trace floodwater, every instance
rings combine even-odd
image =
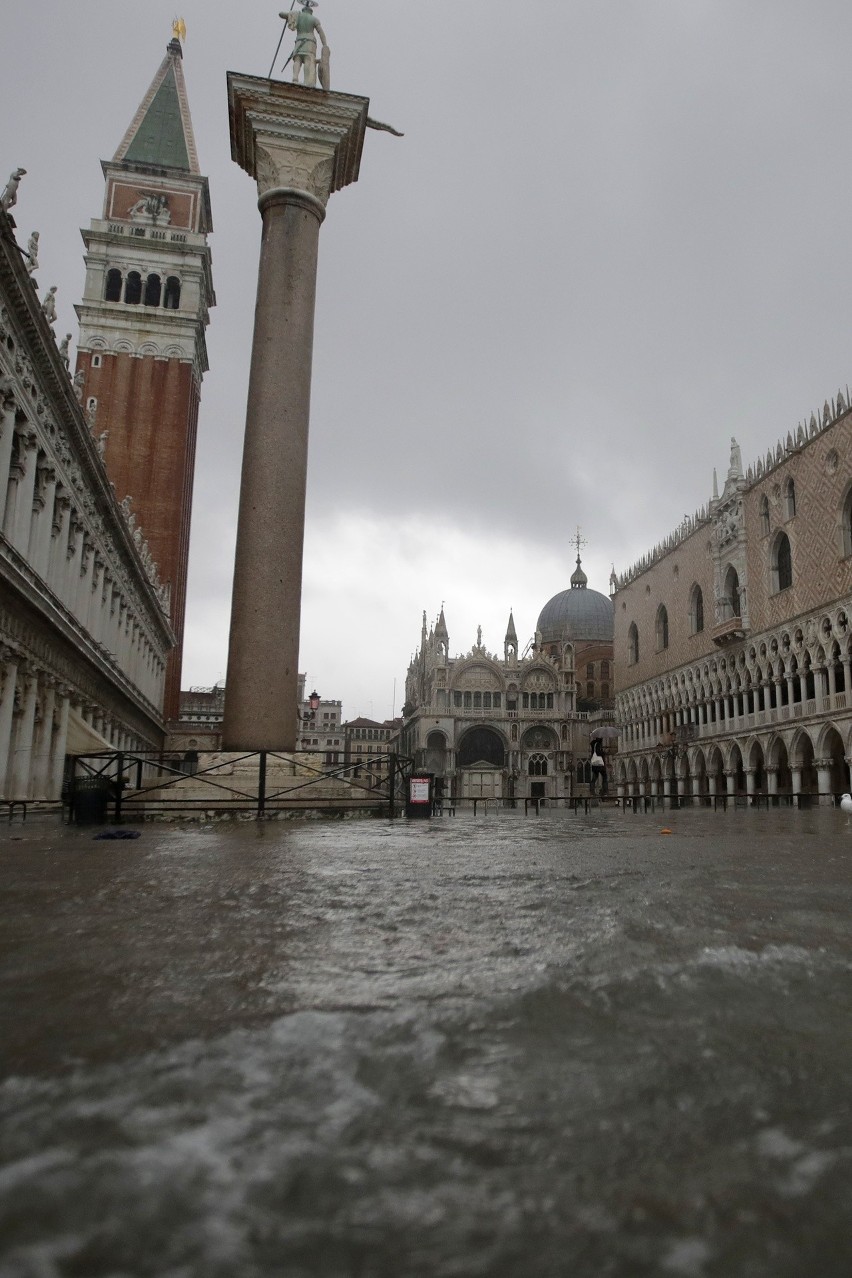
[[[852,828],[838,811],[633,814],[606,812],[463,815],[422,823],[362,821],[144,827],[137,841],[94,841],[94,831],[33,821],[0,828],[0,1271],[1,1278],[408,1278],[693,1275],[699,1278],[847,1278],[852,1269],[852,937]]]

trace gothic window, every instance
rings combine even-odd
[[[162,289],[160,276],[152,273],[148,275],[146,282],[144,298],[144,303],[146,306],[159,307],[161,298]]]
[[[768,497],[764,494],[761,499],[759,511],[760,515],[761,535],[767,535],[770,530],[770,523],[769,504]]]
[[[741,609],[738,574],[732,565],[728,567],[725,579],[724,592],[729,609],[728,616],[740,618],[741,613]]]
[[[791,546],[788,536],[780,531],[773,544],[771,554],[771,572],[772,594],[788,588],[792,585],[792,563]]]
[[[852,555],[852,485],[850,485],[843,504],[841,515],[841,553],[844,558]]]
[[[657,612],[656,627],[657,650],[661,651],[668,648],[669,642],[668,616],[666,607],[661,604]]]
[[[107,272],[104,296],[106,301],[117,302],[121,300],[122,277],[121,273],[117,268],[112,268]]]
[[[463,695],[465,709],[472,709],[472,695],[470,691],[465,691]]]
[[[796,499],[794,479],[791,476],[787,481],[784,490],[784,497],[785,515],[788,520],[794,517],[796,513]]]
[[[502,694],[499,692],[495,692],[493,695],[493,708],[497,709],[501,709],[501,704]]]
[[[628,664],[632,665],[637,663],[639,659],[639,643],[638,630],[635,623],[631,623],[628,632]]]
[[[588,699],[594,699],[595,695],[595,685],[593,681],[588,681],[586,687],[586,695]]]
[[[453,703],[456,708],[462,708],[462,693],[459,691],[454,691],[453,696]]]
[[[594,663],[588,663],[586,667],[586,675],[587,679],[594,679],[595,672]]]
[[[528,774],[531,776],[546,776],[548,772],[548,764],[547,757],[542,754],[534,754],[530,756],[528,766]]]
[[[608,679],[610,675],[609,660],[602,660],[600,664],[600,679]]]
[[[163,303],[164,309],[179,309],[180,303],[181,285],[177,277],[169,276],[166,280]]]
[[[610,693],[610,687],[608,683],[605,682],[601,684],[600,691],[601,698],[605,700],[609,699]]]
[[[690,599],[690,630],[693,635],[702,632],[704,628],[703,594],[700,587],[696,582],[692,589]]]
[[[137,305],[140,304],[142,295],[142,282],[140,272],[132,271],[127,274],[124,299],[127,304]]]

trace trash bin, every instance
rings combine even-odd
[[[72,792],[74,820],[78,825],[103,824],[106,820],[107,809],[112,791],[109,779],[101,776],[75,778]]]

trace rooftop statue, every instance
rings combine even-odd
[[[20,180],[27,172],[24,168],[18,167],[11,174],[0,196],[0,206],[5,212],[13,207],[17,201],[17,193]]]
[[[26,255],[28,259],[26,267],[27,271],[30,276],[34,275],[39,266],[38,256],[39,242],[39,231],[33,231],[29,239],[27,247]]]
[[[316,86],[318,69],[316,36],[318,32],[323,47],[319,65],[319,76],[321,88],[330,89],[330,49],[320,22],[313,14],[312,10],[316,7],[316,0],[303,0],[302,10],[298,12],[281,13],[279,16],[285,19],[288,29],[296,31],[296,40],[294,50],[291,56],[293,64],[293,83],[298,82],[301,73],[305,85],[312,88]]]
[[[42,302],[41,307],[42,312],[50,325],[55,324],[57,318],[56,301],[57,286],[55,285],[49,287],[48,292]]]

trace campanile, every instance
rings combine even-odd
[[[86,278],[83,302],[76,308],[80,322],[76,376],[93,434],[101,441],[107,471],[120,501],[130,496],[133,516],[159,568],[160,580],[170,586],[170,619],[179,643],[170,658],[163,713],[166,720],[178,717],[193,481],[201,381],[208,367],[205,332],[215,300],[207,235],[213,230],[208,183],[200,172],[182,68],[182,45],[175,37],[113,158],[102,163],[106,188],[102,215],[84,231]]]

